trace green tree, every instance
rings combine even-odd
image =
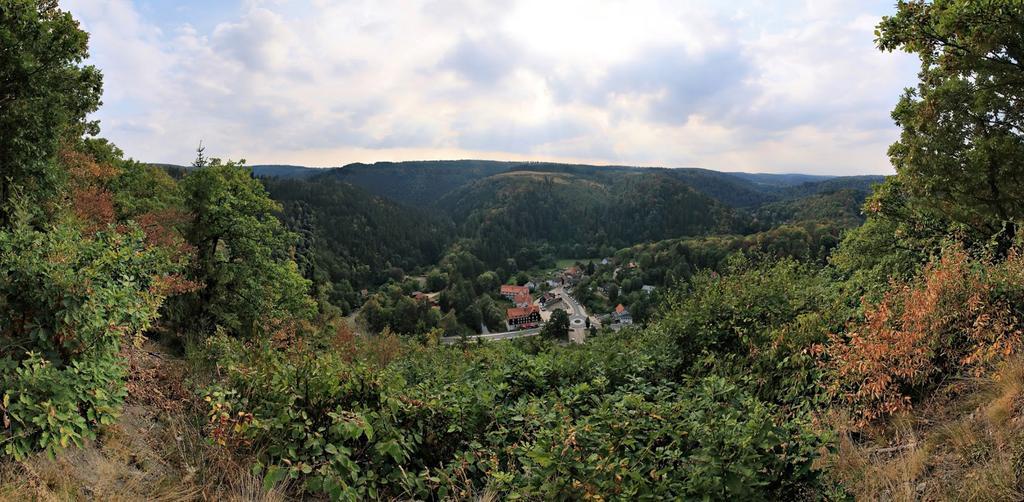
[[[570,319],[566,311],[561,309],[556,309],[542,329],[541,336],[546,339],[557,340],[568,340],[569,336]]]
[[[448,278],[447,274],[442,272],[435,268],[428,273],[426,277],[426,289],[431,292],[437,292],[446,288],[448,284]]]
[[[460,324],[453,312],[449,312],[442,317],[439,323],[440,328],[444,331],[444,336],[456,336],[465,334],[467,328]]]
[[[64,172],[56,163],[57,153],[63,141],[77,139],[87,132],[95,134],[99,127],[86,121],[86,115],[99,107],[103,77],[95,67],[80,65],[88,55],[88,36],[70,14],[59,9],[57,0],[0,0],[0,226],[8,227],[11,216],[11,195],[18,186],[31,203],[38,204],[57,194],[64,180]]]
[[[480,311],[482,321],[490,330],[499,331],[504,331],[505,317],[503,309],[488,295],[482,295],[475,303],[476,308]]]
[[[476,279],[476,290],[481,294],[485,294],[495,292],[499,289],[501,282],[498,276],[495,272],[490,271],[480,274]]]
[[[311,283],[301,276],[295,263],[288,255],[295,237],[286,231],[274,214],[280,207],[268,197],[263,186],[242,163],[223,163],[215,159],[207,166],[200,156],[197,167],[181,181],[187,207],[195,216],[187,237],[196,249],[196,260],[192,277],[206,286],[193,297],[200,329],[209,330],[217,324],[240,334],[249,336],[265,332],[281,321],[312,316],[314,304],[307,294]]]
[[[524,271],[519,271],[515,276],[514,282],[518,285],[524,285],[531,280],[528,273]]]
[[[878,46],[884,51],[901,50],[919,55],[921,66],[917,88],[906,90],[892,114],[903,133],[889,151],[890,157],[910,196],[909,203],[968,232],[971,239],[996,238],[1000,252],[1006,252],[1017,231],[1017,224],[1024,215],[1024,179],[1019,174],[1024,171],[1024,16],[1024,4],[1011,0],[972,2],[959,0],[899,1],[897,14],[883,19],[878,28]]]
[[[607,287],[607,295],[610,302],[617,302],[619,294],[619,289],[617,285],[612,284]]]
[[[0,232],[0,415],[5,426],[0,429],[0,459],[9,454],[19,459],[36,448],[55,451],[70,444],[81,445],[83,438],[93,437],[96,425],[113,423],[125,394],[125,362],[119,354],[123,342],[130,342],[151,326],[171,284],[168,274],[176,271],[175,265],[147,246],[142,231],[130,224],[124,233],[112,227],[88,236],[73,221],[62,217],[43,232],[32,227],[24,201],[14,198],[11,229]]]

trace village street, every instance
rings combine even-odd
[[[570,340],[581,344],[585,338],[586,318],[590,318],[591,323],[596,323],[597,319],[587,313],[586,309],[567,293],[564,286],[559,286],[551,290],[561,304],[553,309],[542,309],[541,314],[542,320],[547,322],[553,310],[561,308],[569,314],[570,320]],[[488,333],[465,337],[470,341],[481,339],[486,341],[503,340],[530,336],[534,336],[540,333],[541,328],[532,328],[534,329],[517,330],[494,333]],[[462,337],[441,337],[441,342],[445,344],[454,344],[459,342]]]

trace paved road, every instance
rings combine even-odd
[[[585,310],[574,298],[565,291],[564,286],[560,286],[552,290],[554,294],[558,295],[569,308],[568,314],[572,317],[577,316],[586,316]]]
[[[570,319],[577,318],[585,319],[590,318],[592,325],[597,325],[598,323],[597,319],[586,311],[586,308],[574,299],[571,295],[567,294],[564,287],[560,286],[552,290],[555,294],[559,295],[569,307],[569,311],[566,312],[570,315]]]
[[[523,337],[539,335],[541,328],[534,328],[532,329],[495,333],[470,336],[466,337],[469,342],[475,342],[477,338],[486,341],[491,341],[504,340]],[[441,342],[449,345],[458,343],[462,337],[442,337]]]
[[[552,292],[562,298],[569,310],[567,312],[570,317],[570,327],[582,330],[586,318],[589,317],[586,309],[567,293],[562,285],[552,290]],[[474,342],[478,339],[486,341],[491,341],[504,340],[537,335],[541,332],[541,328],[534,328],[532,329],[511,331],[496,333],[486,333],[467,337],[467,341]],[[441,342],[449,345],[458,343],[462,337],[442,337]]]

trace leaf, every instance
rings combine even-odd
[[[382,454],[388,455],[396,462],[401,462],[404,458],[402,450],[399,444],[394,440],[390,440],[376,445],[376,449]]]
[[[264,490],[269,491],[273,489],[276,485],[286,478],[288,474],[288,470],[275,466],[269,466],[263,480],[263,486]]]

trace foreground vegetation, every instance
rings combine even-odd
[[[492,322],[494,301],[485,295],[535,257],[537,250],[470,236],[434,248],[418,227],[403,230],[423,239],[387,258],[374,246],[339,246],[386,269],[439,260],[423,281],[439,294],[444,315],[409,301],[403,270],[366,302],[380,333],[356,336],[342,317],[362,299],[355,286],[382,279],[357,268],[323,271],[333,254],[288,230],[327,228],[307,203],[329,207],[332,195],[284,182],[260,182],[243,164],[206,158],[201,148],[193,167],[176,181],[163,170],[128,160],[85,119],[99,104],[100,73],[85,65],[87,35],[52,2],[0,0],[0,39],[24,42],[0,60],[6,96],[0,103],[0,164],[4,169],[0,216],[0,496],[89,498],[124,492],[139,498],[238,498],[320,496],[338,500],[510,498],[541,499],[861,499],[968,498],[1018,500],[1024,491],[1022,442],[1024,250],[1017,227],[1024,215],[1021,58],[1024,9],[1010,2],[905,2],[879,25],[879,47],[912,51],[922,59],[921,83],[903,96],[893,115],[904,132],[890,152],[898,174],[874,189],[863,205],[865,220],[848,212],[857,195],[841,190],[761,206],[754,235],[670,239],[618,251],[611,269],[597,268],[580,292],[609,281],[626,296],[649,281],[666,287],[646,301],[645,324],[569,346],[542,336],[505,343],[438,346],[439,327]],[[689,188],[664,199],[636,200],[631,212],[676,200],[684,209],[653,222],[643,240],[668,238],[697,224],[731,232],[736,212]],[[488,205],[492,220],[471,214],[455,224],[503,233],[509,214]],[[636,193],[654,193],[682,182],[666,174],[629,179]],[[496,181],[513,208],[538,196],[520,191],[519,174]],[[456,206],[483,193],[490,182],[474,182],[448,199]],[[586,208],[600,205],[585,192],[580,200],[552,195],[557,203]],[[534,237],[543,242],[567,222],[556,217]],[[362,212],[368,218],[395,218],[395,208]],[[331,275],[350,285],[326,290],[323,275]],[[559,183],[552,174],[542,186],[555,195]],[[624,262],[638,262],[620,277],[613,269]],[[591,256],[589,245],[559,251]],[[97,476],[67,467],[84,461]],[[377,242],[404,241],[401,229]],[[608,242],[628,244],[632,238],[616,234]],[[716,217],[699,224],[701,207]],[[678,175],[699,186],[693,172]]]

